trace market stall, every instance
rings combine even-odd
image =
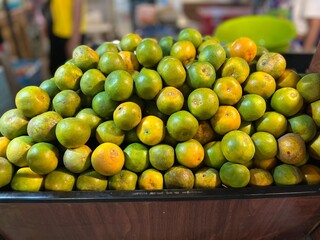
[[[59,170],[57,157],[55,166],[47,171],[46,166],[32,170],[32,160],[26,160],[26,164],[21,163],[19,158],[11,159],[7,155],[24,145],[17,145],[9,150],[9,142],[6,150],[7,160],[15,164],[8,182],[2,186],[0,193],[0,239],[154,239],[306,239],[320,239],[320,193],[319,182],[319,174],[309,181],[298,169],[309,161],[313,164],[319,156],[314,152],[315,159],[309,158],[305,149],[306,145],[302,138],[298,150],[302,157],[298,162],[288,163],[281,159],[271,168],[266,168],[271,178],[276,164],[291,168],[276,180],[264,185],[264,181],[250,182],[251,174],[248,166],[253,166],[254,148],[245,160],[237,162],[239,157],[227,159],[227,153],[222,152],[225,158],[219,167],[221,182],[210,185],[211,189],[199,188],[183,184],[189,180],[178,174],[175,185],[168,184],[165,174],[175,167],[174,163],[159,173],[164,175],[164,183],[159,190],[142,188],[137,180],[139,175],[151,165],[144,165],[142,170],[132,170],[129,164],[125,165],[125,156],[120,153],[126,150],[109,141],[99,142],[98,138],[89,140],[92,129],[82,121],[78,121],[83,127],[74,132],[71,127],[63,129],[60,124],[63,120],[62,116],[55,127],[54,139],[50,140],[32,129],[19,134],[10,130],[10,125],[2,118],[3,133],[12,141],[24,134],[42,143],[48,141],[56,144],[58,151],[65,151],[83,146],[88,143],[94,146],[89,166],[76,173],[64,162],[60,162]],[[91,167],[104,181],[108,177],[108,187],[98,191],[80,189],[74,180]],[[88,71],[99,66],[98,50],[94,51],[87,46],[80,46],[76,51],[73,64],[65,63],[64,68],[75,68],[79,56],[84,53],[90,57],[87,65],[80,61],[78,71]],[[138,43],[156,46],[152,50],[155,55],[150,58],[148,53],[142,60],[137,58],[144,67],[147,63],[149,68],[155,67],[163,57],[155,53],[162,51],[155,41],[148,39]],[[313,56],[309,55],[297,62],[297,69],[304,69],[306,61],[310,67],[305,71],[319,72],[319,51]],[[43,103],[48,105],[39,114],[38,109],[27,109],[28,117],[32,118],[48,111],[51,99],[43,89],[32,87],[30,91],[39,90]],[[135,176],[133,190],[127,186],[123,187],[123,180],[119,174],[123,169]],[[241,167],[247,172],[228,172],[223,180],[222,168],[231,163]],[[189,165],[182,161],[175,164],[180,166],[195,179],[192,171],[196,172],[202,165]],[[169,135],[176,141],[174,146],[191,140],[198,141],[203,139],[193,140],[196,132],[189,136],[187,140],[180,140],[179,132]],[[133,142],[146,140],[138,136],[139,130],[133,129],[143,121],[140,113],[140,118],[136,125],[124,130],[126,135],[132,129],[136,130],[138,140],[128,141],[126,147]],[[118,70],[105,68],[100,65],[100,71],[109,76]],[[57,171],[60,175],[46,185],[49,174]],[[103,75],[106,85],[92,95],[112,89]],[[110,187],[111,178],[117,175],[120,185]],[[76,134],[84,129],[87,136],[84,140],[78,134],[79,143]],[[144,143],[150,147],[159,144],[164,140],[164,135],[157,143]],[[128,67],[123,64],[122,74],[132,77],[126,71]],[[227,147],[233,150],[243,150],[246,146]],[[61,184],[60,180],[67,175],[71,176],[67,182]],[[222,138],[232,131],[237,131],[239,127],[220,134]],[[29,185],[24,183],[34,179],[30,176],[40,180]],[[137,47],[134,54],[146,53]],[[192,37],[199,33],[193,29],[187,29],[192,33]],[[22,95],[22,106],[27,108],[30,104],[25,103]],[[109,148],[103,149],[103,154],[97,151],[108,144]],[[249,67],[248,63],[254,59],[247,60],[241,60]],[[117,160],[114,169],[110,160]],[[302,111],[303,100],[301,95],[301,106],[297,109]],[[275,159],[277,152],[272,157],[259,160]],[[238,131],[246,134],[246,140],[250,138],[249,133]],[[172,124],[172,128],[176,128],[179,124]],[[70,130],[71,134],[62,135]],[[16,174],[21,169],[22,175]],[[289,68],[296,68],[293,64]],[[233,178],[236,174],[240,178]],[[235,56],[238,60],[242,57]],[[59,138],[60,133],[64,138]],[[53,109],[58,113],[59,109]],[[165,134],[164,130],[159,134]],[[114,152],[119,153],[115,157]],[[116,112],[116,107],[112,112]]]

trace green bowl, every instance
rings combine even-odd
[[[237,17],[227,20],[218,25],[213,35],[218,38],[222,43],[229,43],[240,37],[248,37],[255,41],[256,44],[266,48],[270,51],[284,52],[288,50],[290,46],[291,41],[296,37],[296,31],[294,23],[286,19],[275,17],[268,15],[251,15],[245,16]]]

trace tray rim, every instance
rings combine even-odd
[[[278,186],[258,187],[234,188],[226,188],[222,187],[214,189],[175,189],[153,190],[136,190],[122,191],[116,190],[94,191],[80,191],[78,190],[69,192],[63,191],[18,192],[14,191],[0,191],[0,203],[67,203],[73,202],[77,203],[92,202],[128,202],[173,201],[192,201],[207,200],[256,199],[297,197],[314,196],[319,196],[320,200],[320,185],[295,185],[293,186]]]

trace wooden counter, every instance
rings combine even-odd
[[[28,239],[36,240],[40,239],[53,240],[74,239],[78,240],[93,239],[212,239],[300,239],[320,239],[320,186],[295,186],[293,187],[282,187],[234,189],[198,190],[169,190],[153,192],[136,190],[138,191],[70,192],[16,193],[10,192],[0,192],[0,233],[3,239],[15,240]]]

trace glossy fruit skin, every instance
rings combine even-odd
[[[135,92],[139,98],[146,100],[153,100],[163,87],[162,79],[157,71],[150,69],[144,68],[135,76],[134,80]]]
[[[138,44],[136,48],[136,55],[138,60],[141,65],[147,68],[151,68],[155,66],[162,59],[163,55],[162,50],[158,43],[150,39],[145,39]],[[149,54],[151,52],[154,54]]]
[[[320,81],[320,74],[318,73],[311,73],[304,76],[297,82],[296,87],[297,91],[300,93],[307,103],[311,103],[316,101],[320,99],[320,91],[318,85],[319,87]]]
[[[173,56],[179,59],[185,67],[194,61],[196,57],[196,49],[193,44],[193,43],[187,40],[182,40],[175,42],[171,48],[170,52],[170,56]]]
[[[187,80],[186,78],[187,83],[190,87],[194,89],[199,88],[212,88],[213,85],[216,79],[216,72],[213,66],[208,62],[198,62],[200,61],[192,63],[191,64],[187,69]]]
[[[157,97],[156,98],[156,103],[158,110],[162,113],[167,115],[171,115],[173,113],[182,109],[184,105],[184,97],[182,93],[179,89],[176,88],[171,86],[168,86],[161,89]]]
[[[54,145],[49,143],[43,142],[39,142],[41,143],[36,143],[29,148],[27,155],[27,159],[28,165],[32,171],[42,175],[45,175],[56,169],[58,165],[59,161],[59,156],[60,154],[58,148]]]
[[[273,184],[273,179],[272,175],[269,171],[262,169],[257,168],[253,168],[249,170],[250,172],[250,178],[249,185],[254,186],[260,186],[258,187],[265,186],[269,186]]]
[[[77,190],[86,191],[102,191],[106,190],[108,182],[107,177],[100,174],[95,171],[90,169],[80,174],[77,178],[76,182],[76,186]]]
[[[15,103],[16,107],[20,110],[25,117],[31,118],[37,115],[45,112],[49,110],[50,104],[50,98],[47,92],[37,86],[27,86],[19,90],[15,97]]]
[[[112,143],[106,142],[108,143],[103,143],[98,146],[93,150],[91,158],[91,163],[93,168],[99,173],[105,176],[111,176],[121,171],[124,165],[125,161],[125,157],[123,151],[118,145]]]
[[[255,146],[255,150],[254,159],[258,160],[271,159],[275,157],[278,151],[277,141],[275,137],[270,133],[266,132],[256,132],[251,135],[251,138]]]
[[[208,88],[197,88],[190,93],[187,100],[188,104],[188,108],[191,113],[199,120],[208,120],[214,116],[214,115],[217,111],[219,106],[219,99],[216,93],[212,90]]]
[[[124,101],[128,99],[133,93],[133,88],[134,84],[133,77],[127,71],[123,70],[115,70],[110,73],[106,79],[104,85],[104,89],[111,99],[115,101]]]
[[[28,167],[21,167],[14,174],[10,184],[11,189],[15,191],[30,192],[37,192],[44,189],[44,184],[45,176],[38,174],[34,172]]]
[[[142,114],[141,109],[138,104],[137,104],[133,102],[123,102],[122,104],[121,102],[113,112],[113,118],[114,122],[117,126],[119,128],[123,130],[128,131],[132,129],[137,126],[140,122],[142,118]]]
[[[286,116],[286,117],[290,117],[294,115],[300,111],[303,106],[304,102],[302,97],[300,93],[294,88],[288,87],[284,87],[286,88],[282,88],[275,91],[271,98],[271,107],[276,111]]]
[[[99,56],[97,52],[95,51],[90,47],[86,45],[79,45],[74,49],[72,53],[72,57],[74,64],[78,67],[84,72],[90,69],[96,68],[98,65],[99,60]]]
[[[259,95],[255,94],[247,94],[243,95],[239,102],[237,104],[237,108],[241,116],[242,120],[250,122],[255,121],[262,117],[265,112],[267,108],[267,104],[264,98]]]
[[[226,59],[226,53],[223,47],[219,44],[212,44],[205,46],[200,52],[198,56],[199,61],[206,61],[212,64],[216,71],[218,71],[225,61]]]
[[[250,180],[250,172],[248,168],[241,164],[228,162],[224,164],[223,164],[221,168],[219,173],[222,183],[230,187],[235,188],[240,188],[244,187],[248,185]]]
[[[157,72],[159,73],[163,80],[166,86],[180,87],[185,83],[186,77],[187,74],[183,64],[177,57],[171,56],[165,56],[165,57],[161,59],[161,60],[157,66]]]
[[[284,72],[286,68],[286,61],[284,57],[279,53],[273,52],[269,52],[262,54],[262,55],[258,60],[256,64],[256,67],[257,71],[261,71],[265,72],[269,74],[274,78],[276,79],[280,77]]]
[[[307,150],[306,149],[306,145],[304,141],[300,135],[295,133],[286,133],[279,138],[277,139],[278,145],[278,147],[277,158],[284,163],[293,165],[298,166],[305,164],[308,158]]]
[[[194,139],[190,139],[190,140],[183,142],[178,143],[175,148],[175,152],[177,160],[178,163],[182,165],[191,169],[192,169],[199,166],[202,162],[204,158],[204,149],[202,145],[196,140]]]
[[[132,143],[125,147],[123,151],[125,155],[125,162],[124,166],[129,170],[138,173],[142,172],[149,167],[150,164],[148,152],[148,147],[145,145],[141,143]]]
[[[218,95],[220,105],[234,105],[241,99],[242,95],[242,88],[240,84],[235,78],[231,77],[223,77],[216,80],[213,87],[214,92]]]
[[[58,113],[54,111],[48,111],[46,112],[36,116],[29,120],[29,122],[27,128],[27,132],[29,136],[31,136],[34,141],[39,142],[51,142],[56,140],[55,129],[57,124],[61,119],[62,121],[62,116]]]
[[[252,160],[253,157],[255,153],[255,147],[253,142],[250,136],[247,134],[241,131],[237,130],[233,130],[224,135],[221,141],[221,146],[222,152],[226,159],[231,162],[244,164]]]
[[[166,126],[169,133],[175,140],[180,141],[186,141],[192,139],[196,133],[199,126],[198,120],[194,117],[191,113],[184,110],[182,110],[172,114],[168,119],[167,124]]]
[[[155,116],[150,115],[141,119],[141,120],[136,129],[137,135],[140,141],[145,144],[149,146],[153,146],[159,144],[163,139],[165,135],[165,126],[163,122],[160,118]]]
[[[247,37],[240,37],[232,42],[230,46],[230,56],[233,57],[240,57],[244,59],[248,62],[251,62],[255,57],[257,53],[257,46],[255,42],[249,38]]]
[[[138,175],[132,171],[123,169],[120,172],[113,175],[109,177],[108,188],[108,189],[113,190],[135,190],[136,188],[137,183],[138,179]]]
[[[70,63],[66,63],[62,65],[55,71],[54,76],[55,83],[57,87],[61,90],[68,90],[66,89],[77,91],[80,87],[80,80],[83,74],[82,70],[75,65]]]
[[[214,115],[210,120],[210,123],[215,133],[216,133],[222,136],[231,131],[236,130],[240,127],[241,121],[241,117],[238,111],[235,107],[227,105],[220,105],[217,111]]]
[[[138,185],[139,189],[146,190],[162,190],[164,184],[163,175],[160,171],[150,168],[142,172],[138,179]]]
[[[175,162],[175,153],[174,149],[171,145],[165,144],[159,144],[150,148],[148,153],[149,155],[149,159],[151,166],[160,171],[164,171],[167,170],[173,166]]]
[[[44,186],[45,190],[52,191],[67,191],[69,192],[73,190],[75,186],[76,180],[76,175],[64,168],[57,168],[57,169],[49,173],[46,177],[44,181]]]
[[[311,164],[306,164],[299,168],[300,169],[303,175],[303,181],[308,184],[311,185],[315,185],[320,183],[320,169],[317,165]]]
[[[288,164],[281,164],[277,166],[276,166],[274,170],[273,175],[274,181],[276,185],[295,185],[301,183],[303,179],[303,175],[301,171],[298,167]]]
[[[61,145],[67,148],[74,148],[79,147],[87,143],[91,135],[91,129],[89,125],[87,123],[80,119],[73,117],[68,117],[70,118],[65,118],[59,121],[57,125],[55,130],[57,139]]]
[[[9,139],[13,139],[16,137],[27,134],[27,127],[29,120],[29,118],[25,117],[21,111],[15,108],[14,109],[10,109],[3,114],[0,119],[0,132],[1,134]]]
[[[98,67],[99,70],[106,75],[108,75],[112,72],[116,70],[126,70],[126,65],[124,61],[118,52],[105,52],[100,58],[99,60]]]

